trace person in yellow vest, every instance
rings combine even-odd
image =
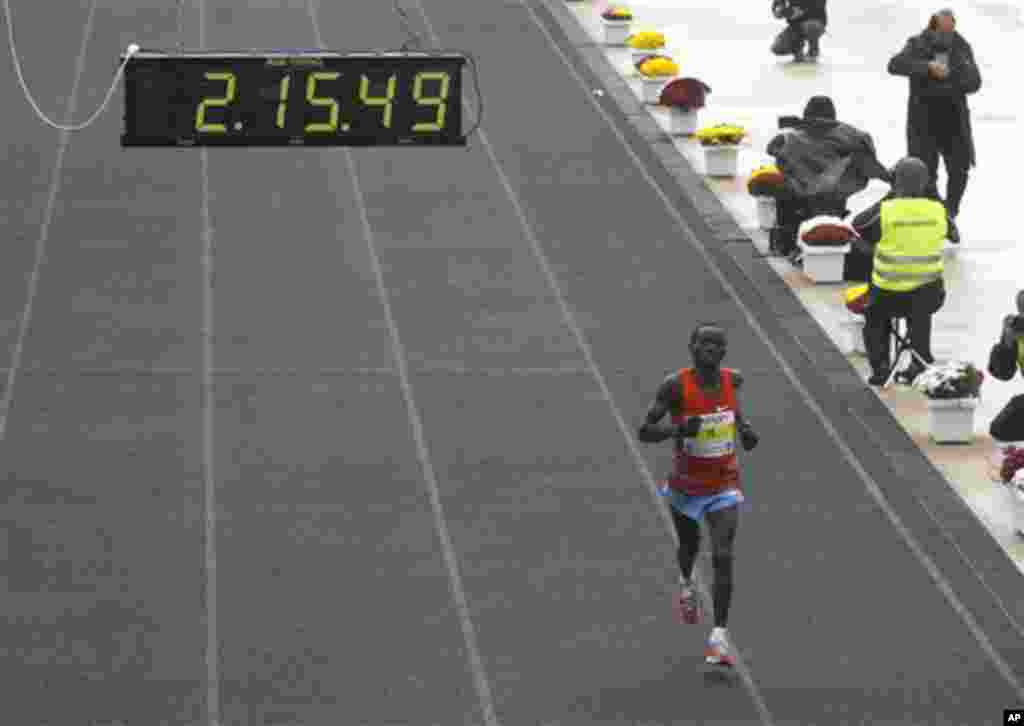
[[[1024,377],[1024,290],[1020,290],[1015,298],[1018,314],[1005,316],[1000,340],[993,346],[990,355],[988,370],[995,378],[1005,381],[1011,380],[1017,371]],[[993,439],[1000,442],[1017,442],[1024,441],[1024,393],[1013,397],[993,420],[990,426],[990,433]]]
[[[865,311],[864,343],[871,368],[870,385],[880,386],[886,382],[890,373],[890,332],[893,318],[906,318],[911,346],[924,363],[931,364],[934,360],[931,351],[932,316],[940,309],[945,301],[943,250],[949,223],[947,210],[941,203],[926,196],[929,175],[928,168],[919,158],[905,157],[893,169],[893,188],[889,196],[856,217],[852,224],[862,238],[856,242],[861,251],[872,255],[871,281]],[[925,368],[916,358],[895,380],[910,384]]]

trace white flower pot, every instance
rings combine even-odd
[[[720,144],[704,146],[705,170],[707,176],[718,177],[736,177],[738,170],[739,145],[724,145]]]
[[[644,103],[651,104],[657,104],[659,100],[662,89],[667,84],[670,79],[662,76],[653,78],[645,77],[641,78],[642,94],[642,99]]]
[[[843,281],[843,272],[845,256],[851,249],[851,244],[846,244],[839,246],[819,246],[809,245],[798,239],[798,246],[803,252],[803,271],[814,283],[837,283]]]
[[[1024,535],[1024,470],[1019,470],[1015,475],[1013,479],[1008,485],[1010,492],[1013,505],[1013,525],[1015,533],[1019,535]]]
[[[680,107],[670,107],[670,134],[680,136],[689,136],[694,134],[698,127],[698,110],[686,110]]]
[[[931,438],[937,443],[969,443],[973,440],[975,413],[979,399],[971,397],[955,399],[927,399],[928,406]]]
[[[843,333],[843,348],[846,354],[866,355],[863,336],[863,332],[865,324],[865,317],[848,313],[840,322],[840,327]]]
[[[758,223],[759,228],[763,230],[770,230],[776,226],[777,218],[777,209],[776,200],[772,197],[759,196],[755,197]]]
[[[630,34],[632,20],[609,20],[603,19],[605,44],[613,46],[624,46]]]
[[[648,56],[663,54],[665,48],[651,49],[641,49],[631,48],[631,61],[634,65],[639,62],[644,58]]]

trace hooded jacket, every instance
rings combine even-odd
[[[864,189],[872,178],[889,181],[890,174],[878,160],[874,144],[870,135],[848,124],[836,120],[821,118],[796,119],[792,124],[793,128],[778,135],[768,144],[767,153],[776,158],[778,167],[784,176],[787,190],[794,197],[805,199],[831,199],[844,201],[850,196]]]

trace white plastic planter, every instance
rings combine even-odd
[[[658,77],[644,77],[641,79],[642,95],[643,102],[647,104],[657,104],[659,100],[662,90],[671,78],[660,76]]]
[[[1017,472],[1009,485],[1010,493],[1013,505],[1013,511],[1014,529],[1016,534],[1024,536],[1024,469]]]
[[[846,354],[866,355],[863,336],[863,332],[865,324],[865,320],[863,316],[847,313],[845,317],[840,321],[840,325],[843,335],[843,348]]]
[[[975,413],[978,403],[978,398],[961,398],[957,399],[927,399],[930,427],[930,437],[937,443],[970,443],[974,436],[974,429]]]
[[[809,245],[798,239],[798,245],[803,252],[803,271],[814,283],[837,283],[843,281],[843,272],[845,256],[851,249],[851,244],[846,244],[839,246],[819,246]]]
[[[777,206],[774,197],[755,196],[758,224],[759,228],[763,230],[769,230],[775,227],[777,219]]]
[[[631,48],[631,63],[634,65],[639,62],[644,58],[650,56],[662,54],[664,53],[664,48],[652,49],[641,49]]]
[[[605,44],[613,46],[624,46],[630,34],[632,20],[609,20],[603,19]]]
[[[714,177],[736,177],[738,170],[739,145],[708,145],[703,147],[704,151],[706,176]]]
[[[697,130],[698,126],[698,110],[686,110],[680,107],[670,107],[669,115],[670,123],[670,135],[687,136],[693,135]]]

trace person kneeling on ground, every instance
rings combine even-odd
[[[826,0],[773,0],[772,13],[778,19],[785,19],[789,25],[775,39],[771,47],[772,54],[780,56],[793,54],[795,62],[805,61],[804,44],[808,45],[807,58],[816,59],[820,52],[820,38],[825,32],[827,25]]]
[[[1024,377],[1024,290],[1020,290],[1016,298],[1018,314],[1006,316],[1001,337],[991,350],[988,370],[996,378],[1003,381],[1010,381],[1017,371]],[[994,440],[1001,442],[1015,442],[1024,441],[1024,393],[1013,397],[991,423],[989,432]]]
[[[893,168],[893,194],[855,217],[852,225],[861,237],[852,243],[873,258],[871,280],[865,311],[864,343],[872,372],[869,383],[876,386],[884,385],[890,374],[890,335],[893,318],[907,318],[911,348],[921,360],[913,359],[907,371],[896,377],[900,383],[911,383],[934,359],[931,352],[932,317],[945,302],[943,247],[947,231],[947,212],[941,203],[926,196],[928,169],[922,160],[907,156]]]
[[[796,233],[801,222],[818,215],[847,216],[846,203],[848,198],[866,187],[871,178],[890,181],[890,173],[878,160],[873,140],[869,134],[837,119],[834,104],[828,96],[814,96],[807,102],[802,118],[788,116],[780,118],[779,125],[786,129],[771,140],[765,151],[774,158],[784,178],[784,187],[778,202],[778,247],[783,254],[795,253]]]

